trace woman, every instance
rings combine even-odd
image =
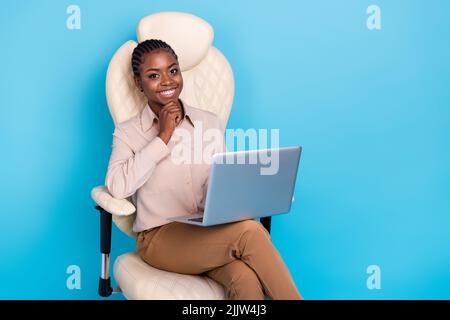
[[[132,230],[138,233],[136,251],[145,262],[157,268],[177,273],[206,275],[225,286],[228,299],[264,299],[265,293],[273,299],[302,299],[290,274],[281,257],[271,241],[270,235],[257,220],[249,220],[208,227],[202,227],[170,221],[165,218],[177,215],[185,215],[201,212],[204,208],[210,164],[204,161],[175,163],[172,152],[177,145],[174,132],[183,130],[194,136],[194,132],[204,134],[206,130],[221,130],[221,139],[209,148],[211,153],[225,151],[222,128],[216,114],[190,106],[179,98],[184,84],[177,56],[170,46],[161,40],[152,39],[139,43],[133,52],[132,62],[135,84],[149,101],[141,113],[116,126],[113,136],[113,147],[105,183],[114,198],[124,198],[132,196],[137,208],[137,216]],[[191,152],[206,151],[207,145],[190,143]]]

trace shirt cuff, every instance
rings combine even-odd
[[[144,157],[150,159],[155,162],[156,165],[159,162],[164,158],[171,152],[170,150],[163,140],[158,136],[157,136],[142,150],[145,155]]]

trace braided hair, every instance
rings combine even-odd
[[[162,49],[172,54],[178,62],[178,57],[175,53],[173,49],[168,44],[161,40],[155,39],[150,39],[139,43],[135,49],[133,50],[131,62],[132,66],[133,73],[137,78],[140,75],[139,70],[140,65],[142,62],[142,58],[145,54],[157,49]]]

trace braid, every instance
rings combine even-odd
[[[157,49],[163,49],[168,52],[172,54],[178,62],[178,58],[174,51],[168,44],[161,40],[155,39],[150,39],[139,43],[135,49],[133,50],[131,62],[132,66],[133,73],[135,76],[139,76],[139,67],[142,62],[142,58],[145,54]]]

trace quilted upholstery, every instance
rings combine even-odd
[[[115,125],[127,120],[141,111],[146,103],[145,97],[135,85],[134,83],[131,65],[131,56],[134,49],[137,45],[137,43],[130,40],[123,44],[116,52],[113,56],[109,64],[106,77],[106,94],[108,106]]]
[[[161,300],[170,299],[175,300],[189,299],[196,300],[200,299],[207,300],[221,300],[226,298],[224,289],[220,284],[205,276],[180,274],[157,269],[147,264],[135,253],[127,253],[120,256],[115,260],[114,267],[114,273],[116,281],[120,284],[121,290],[127,299],[136,300]]]
[[[212,45],[214,34],[212,27],[204,20],[191,14],[180,12],[161,12],[142,18],[138,24],[137,31],[138,42],[151,38],[162,39],[170,45],[178,55],[180,67],[182,72],[192,69],[197,65],[204,60],[208,53],[209,49]]]
[[[137,25],[137,35],[140,42],[146,39],[156,38],[167,42],[174,50],[178,56],[185,86],[179,98],[191,105],[217,114],[221,121],[222,128],[226,128],[226,124],[231,110],[234,94],[234,78],[231,67],[222,53],[212,46],[214,35],[212,27],[204,20],[188,13],[178,12],[161,12],[143,18]],[[156,269],[148,265],[133,253],[127,253],[117,258],[114,267],[114,276],[125,296],[130,299],[225,299],[224,287],[207,277],[177,274]],[[127,120],[140,112],[146,103],[145,96],[135,87],[131,66],[131,54],[137,43],[131,40],[123,44],[113,56],[108,67],[106,79],[106,93],[108,106],[115,125]],[[113,221],[120,230],[132,237],[137,237],[132,228],[136,214],[132,198],[118,200],[113,198],[103,185],[92,189],[92,197],[96,203],[113,215]]]

